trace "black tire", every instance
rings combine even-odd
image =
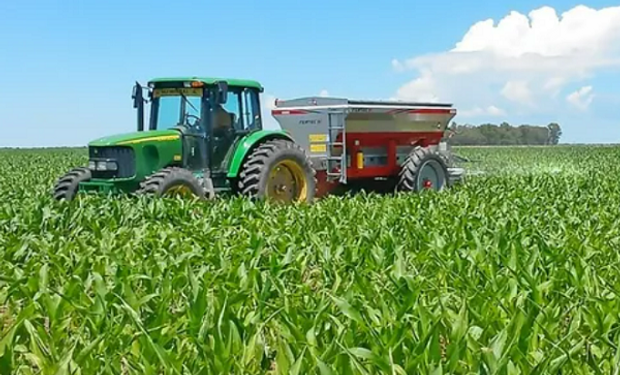
[[[245,161],[239,174],[238,187],[239,193],[257,199],[271,199],[283,201],[294,201],[310,203],[314,200],[316,192],[316,173],[308,156],[300,146],[288,140],[275,139],[266,141],[255,148]],[[287,198],[283,196],[281,200],[276,197],[280,192],[274,192],[276,185],[269,184],[270,174],[275,169],[290,172],[292,178],[297,178],[295,185],[300,187]]]
[[[411,152],[405,161],[399,174],[399,180],[396,189],[400,191],[418,192],[428,188],[424,181],[426,168],[431,168],[431,175],[435,175],[436,179],[434,184],[430,179],[426,180],[431,182],[433,190],[442,190],[449,187],[449,176],[447,166],[444,158],[430,148],[426,148],[417,146]]]
[[[59,179],[54,186],[53,197],[57,200],[65,200],[70,201],[74,199],[78,191],[79,183],[90,180],[91,178],[91,171],[87,168],[79,167],[71,170]]]
[[[151,195],[157,197],[162,197],[175,194],[174,188],[178,188],[180,195],[195,196],[200,199],[205,199],[205,192],[199,180],[194,176],[192,172],[186,169],[177,167],[167,167],[148,177],[142,182],[136,194],[141,195]]]

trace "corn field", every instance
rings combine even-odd
[[[69,203],[54,203],[49,192],[55,180],[69,168],[86,163],[85,149],[0,150],[0,374],[620,374],[620,147],[560,146],[545,148],[464,148],[456,151],[477,162],[463,165],[481,172],[454,189],[437,193],[379,195],[362,193],[347,197],[329,197],[312,205],[282,206],[228,197],[210,201],[91,196]]]

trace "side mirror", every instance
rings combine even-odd
[[[217,102],[221,104],[225,104],[227,102],[228,94],[228,86],[227,82],[223,81],[218,81],[217,84]]]
[[[133,108],[137,109],[137,127],[138,131],[143,131],[144,125],[144,101],[142,87],[137,81],[134,86],[132,95],[133,103]]]
[[[143,98],[142,86],[137,82],[136,83],[133,88],[132,96],[133,102],[133,108],[137,108],[142,104],[144,99]]]

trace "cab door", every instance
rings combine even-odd
[[[201,124],[199,119],[206,115],[205,106],[202,102],[206,99],[200,97],[187,97],[192,105],[183,105],[181,110],[179,122],[187,125],[176,127],[182,132],[182,144],[184,167],[192,171],[202,171],[208,168],[207,132]],[[191,117],[184,117],[189,114]]]
[[[183,142],[182,146],[183,152],[184,167],[193,171],[201,171],[208,168],[208,162],[207,158],[208,154],[206,133],[182,129],[183,134],[182,138]]]
[[[223,173],[228,173],[228,162],[232,157],[238,143],[245,135],[257,129],[261,129],[260,118],[260,111],[256,89],[229,87],[227,102],[219,108],[216,108],[216,122],[213,126],[213,139],[212,162],[213,171]]]

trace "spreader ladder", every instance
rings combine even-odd
[[[347,168],[348,164],[347,160],[346,139],[346,134],[345,123],[346,113],[342,111],[331,111],[327,113],[328,119],[327,159],[327,180],[332,181],[337,180],[341,183],[347,183]],[[341,147],[341,155],[333,155],[334,147]],[[336,141],[340,132],[342,134],[341,141]],[[335,167],[338,171],[336,172],[332,172]]]

